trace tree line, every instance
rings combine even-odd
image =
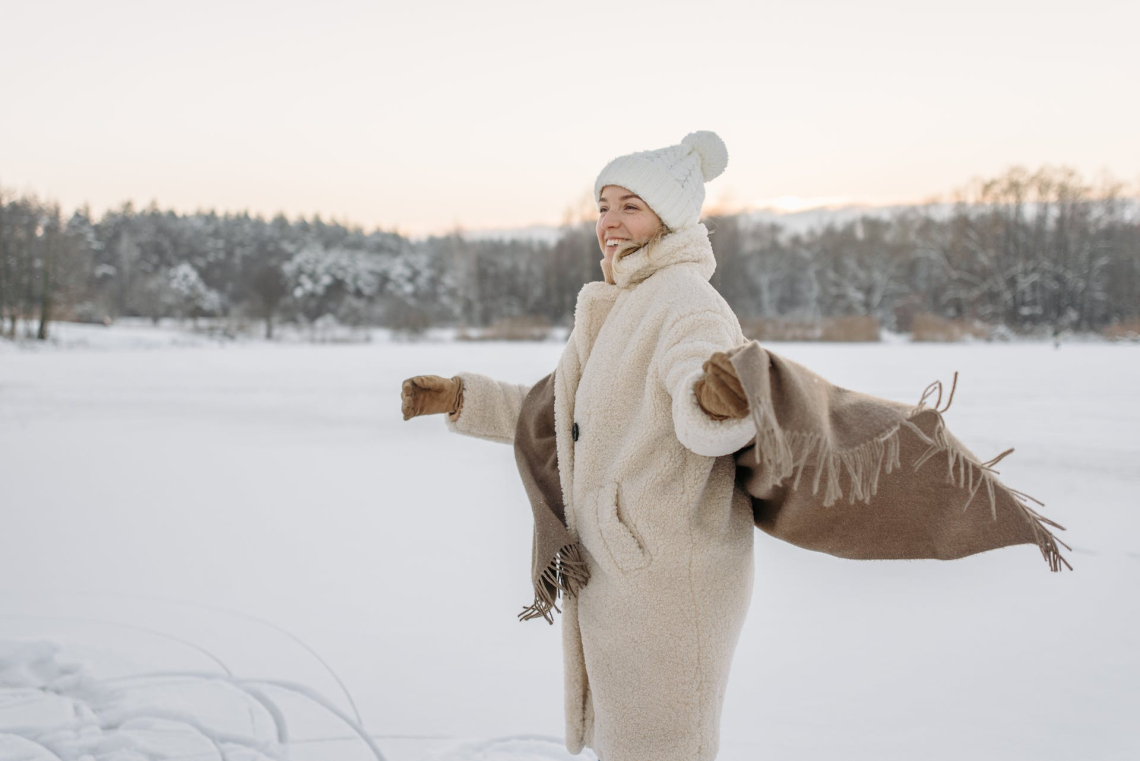
[[[412,332],[439,325],[485,327],[505,318],[529,317],[568,326],[581,284],[601,277],[593,218],[567,219],[555,240],[473,240],[457,232],[416,241],[378,229],[370,232],[343,222],[207,211],[183,215],[151,205],[138,211],[129,202],[95,219],[86,207],[65,216],[57,203],[0,189],[0,335],[47,337],[51,320],[110,322],[123,316],[259,323],[268,338],[282,322],[310,325],[321,319],[356,326],[386,326]],[[1020,331],[1042,328],[1091,330],[1140,317],[1140,202],[1120,183],[1107,178],[1094,187],[1071,169],[1011,169],[996,178],[978,180],[955,193],[951,204],[915,206],[889,216],[871,214],[802,231],[746,213],[706,217],[718,265],[712,281],[742,319],[776,317],[798,320],[870,315],[890,329],[905,331],[916,313],[924,312],[950,319],[971,319]]]

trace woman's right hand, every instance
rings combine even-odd
[[[423,414],[448,413],[454,414],[460,409],[462,401],[462,378],[458,376],[447,378],[435,375],[420,375],[404,380],[402,386],[402,411],[404,421]]]

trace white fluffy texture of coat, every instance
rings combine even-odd
[[[753,584],[753,522],[750,497],[736,486],[733,453],[756,436],[751,417],[715,422],[700,409],[693,388],[709,355],[745,342],[737,317],[709,281],[716,265],[706,227],[700,224],[668,234],[650,249],[642,248],[613,263],[615,286],[599,280],[585,284],[577,297],[573,328],[555,373],[555,427],[559,469],[569,531],[581,545],[591,576],[577,598],[563,598],[562,612],[567,750],[576,754],[588,745],[605,761],[711,761],[718,751],[720,716],[732,659],[748,608]],[[522,401],[530,386],[499,381],[464,371],[464,403],[457,421],[444,416],[450,431],[511,444]],[[577,442],[570,433],[575,421],[580,428]]]

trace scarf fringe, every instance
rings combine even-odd
[[[824,487],[824,505],[829,506],[844,497],[839,478],[845,472],[850,477],[849,504],[857,500],[868,502],[877,493],[880,472],[891,473],[895,467],[901,467],[899,436],[905,426],[929,447],[913,464],[914,470],[943,451],[947,459],[947,483],[969,490],[969,496],[962,508],[963,513],[974,500],[981,486],[985,485],[992,518],[996,520],[996,488],[1003,489],[1013,496],[1023,518],[1031,523],[1036,543],[1052,572],[1060,571],[1062,564],[1072,570],[1071,564],[1059,553],[1058,544],[1071,551],[1071,547],[1058,539],[1045,525],[1064,530],[1062,526],[1042,516],[1029,506],[1026,498],[1044,506],[1039,500],[1001,484],[994,476],[999,473],[991,467],[1013,451],[1012,447],[984,463],[976,462],[959,446],[949,440],[943,414],[950,406],[957,377],[955,372],[949,400],[944,408],[938,410],[942,395],[941,380],[931,383],[906,418],[880,435],[856,447],[845,450],[832,449],[821,435],[809,432],[783,431],[774,425],[775,415],[770,403],[753,413],[757,428],[756,465],[763,465],[775,485],[794,475],[793,490],[798,487],[806,465],[814,453],[815,475],[811,493],[818,494],[822,479]],[[914,417],[930,408],[938,418],[932,437],[927,435],[912,421]],[[939,399],[933,408],[926,407],[925,401],[936,387]]]
[[[535,587],[535,601],[529,606],[525,607],[518,615],[520,622],[542,615],[552,626],[554,622],[550,610],[561,613],[555,602],[560,594],[570,597],[576,596],[580,588],[586,584],[589,579],[589,571],[578,543],[570,543],[563,546],[554,556],[541,575]]]

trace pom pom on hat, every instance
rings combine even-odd
[[[703,130],[689,133],[681,142],[691,147],[700,156],[701,168],[704,181],[708,182],[722,174],[727,166],[728,158],[727,148],[724,142],[715,132]]]
[[[616,185],[632,191],[648,204],[651,208],[672,231],[696,225],[699,221],[701,208],[705,197],[704,183],[721,175],[727,166],[728,154],[724,141],[713,131],[701,130],[686,135],[679,144],[659,149],[637,152],[613,159],[602,170],[595,181],[595,200],[599,199],[602,189],[607,185]]]

